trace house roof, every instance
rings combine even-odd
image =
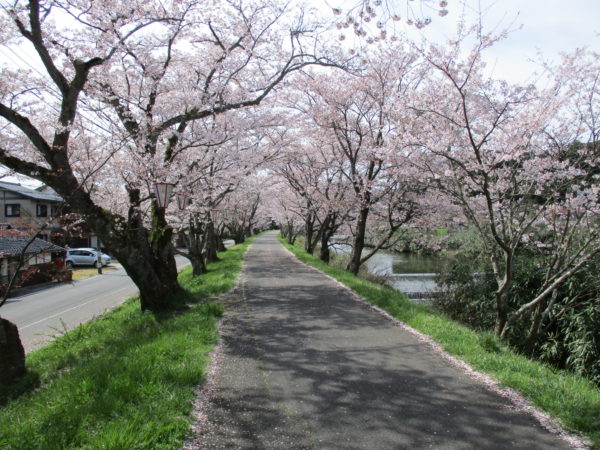
[[[30,238],[12,237],[0,237],[0,257],[17,256],[20,254]],[[26,250],[25,254],[36,254],[44,252],[62,252],[66,249],[39,238],[36,238]]]
[[[56,192],[50,189],[43,191],[28,188],[17,183],[3,182],[0,181],[0,188],[20,195],[31,199],[43,201],[54,202],[63,202],[63,198],[59,196]]]

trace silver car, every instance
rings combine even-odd
[[[98,251],[93,248],[75,248],[67,250],[65,257],[65,265],[70,268],[74,266],[92,266],[99,267],[100,265],[98,261]],[[111,257],[103,253],[101,255],[101,266],[105,266],[111,263]]]

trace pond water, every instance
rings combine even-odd
[[[436,282],[436,275],[450,263],[449,259],[437,256],[410,254],[397,254],[380,251],[367,261],[365,265],[368,271],[376,275],[384,275],[388,280],[388,284],[397,290],[406,294],[411,300],[418,301],[426,300],[431,297],[431,293],[439,291],[440,288]],[[339,253],[349,253],[350,246],[335,245],[334,250]],[[370,250],[366,248],[365,253]]]

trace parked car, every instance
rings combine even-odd
[[[92,266],[99,267],[98,258],[98,251],[93,248],[75,248],[67,250],[65,257],[65,265],[70,268],[74,266]],[[111,257],[103,253],[101,255],[102,267],[111,263]]]

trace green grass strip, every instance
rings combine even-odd
[[[28,377],[0,393],[0,449],[56,449],[65,448],[142,449],[179,448],[189,431],[194,391],[204,378],[210,352],[217,341],[216,321],[223,311],[223,306],[206,302],[206,298],[226,292],[233,287],[241,269],[243,255],[250,244],[250,240],[220,254],[221,261],[208,265],[209,273],[192,278],[190,266],[180,273],[181,292],[178,299],[189,306],[178,311],[160,316],[141,312],[136,298],[131,299],[96,320],[86,323],[27,356]],[[25,392],[19,396],[14,395],[17,391]]]
[[[584,378],[568,372],[559,370],[517,354],[497,340],[493,335],[474,331],[450,319],[429,307],[411,302],[402,294],[389,287],[378,285],[355,276],[348,271],[330,266],[299,248],[288,244],[280,237],[280,241],[301,261],[320,270],[341,282],[358,294],[408,325],[431,337],[449,353],[465,361],[475,369],[496,379],[504,386],[511,387],[519,392],[533,404],[560,421],[565,428],[588,437],[592,443],[592,448],[600,449],[600,389]]]

